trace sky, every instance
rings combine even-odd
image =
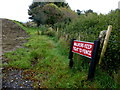
[[[29,17],[28,12],[29,6],[32,4],[33,0],[0,0],[0,18],[5,18],[15,20],[22,22],[24,22],[31,21],[27,18]],[[82,11],[86,10],[91,9],[95,12],[105,14],[109,13],[109,11],[114,10],[118,8],[118,3],[120,0],[66,0],[67,2],[70,6],[72,10],[76,10],[78,9]]]

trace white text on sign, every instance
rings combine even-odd
[[[92,56],[92,52],[94,45],[94,43],[87,42],[79,41],[74,41],[73,48],[72,47],[72,52],[74,52],[87,57],[91,58]]]

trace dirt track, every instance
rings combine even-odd
[[[20,48],[24,46],[21,45],[27,41],[26,39],[28,36],[28,34],[20,27],[15,23],[11,21],[6,19],[0,19],[1,20],[2,20],[2,50],[3,54],[6,52],[9,52],[15,50],[16,48]],[[2,81],[2,86],[3,90],[5,89],[6,90],[9,88],[32,88],[32,81],[28,80],[24,80],[23,78],[24,76],[22,74],[23,70],[16,69],[12,68],[7,68],[3,67],[2,70],[2,76],[3,74]],[[3,64],[7,64],[8,62],[8,61],[4,56],[4,55],[3,55],[2,62]]]
[[[3,45],[2,46],[3,52],[7,52],[13,50],[18,47],[19,47],[25,42],[26,42],[25,38],[28,37],[27,33],[21,28],[16,24],[13,22],[9,20],[5,19],[3,19],[2,22],[2,43]]]

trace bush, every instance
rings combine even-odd
[[[70,39],[74,38],[78,39],[78,36],[80,40],[83,41],[94,42],[92,41],[97,40],[99,35],[100,31],[105,30],[107,30],[108,26],[108,25],[112,25],[113,27],[112,33],[111,34],[110,39],[108,43],[107,52],[106,50],[105,56],[102,62],[101,67],[102,69],[106,71],[107,71],[111,76],[112,72],[117,72],[120,68],[120,37],[119,39],[120,33],[120,25],[118,23],[119,19],[120,20],[119,16],[120,14],[120,10],[116,9],[115,11],[112,11],[106,15],[101,14],[99,15],[95,14],[97,13],[90,13],[86,15],[88,16],[84,15],[80,15],[78,19],[77,20],[70,23],[66,25],[61,24],[61,26],[59,23],[60,28],[59,29],[60,33],[59,31],[60,34],[58,35],[65,36],[63,35],[68,34],[69,36],[69,42],[70,40]]]
[[[56,32],[51,28],[47,28],[49,29],[42,31],[41,35],[42,34],[43,35],[47,35],[52,37],[56,36]]]

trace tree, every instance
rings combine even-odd
[[[89,10],[84,11],[85,15],[88,15],[89,13],[93,13],[93,10],[89,9]]]
[[[42,8],[44,13],[46,16],[47,17],[46,24],[51,24],[52,25],[56,23],[61,21],[62,16],[62,12],[61,12],[60,8],[58,8],[55,4],[49,3],[51,4],[47,4]]]
[[[46,20],[46,16],[43,11],[44,10],[40,9],[40,7],[37,7],[33,8],[33,9],[28,11],[28,13],[31,17],[28,18],[30,19],[37,24],[38,27],[40,24],[45,24]]]
[[[63,14],[62,19],[63,22],[64,20],[65,24],[68,23],[77,18],[78,15],[73,11],[71,9],[67,8],[60,8]]]
[[[68,7],[70,6],[66,3],[62,2],[53,2],[55,3],[47,2],[33,2],[35,3],[31,3],[33,4],[29,6],[28,14],[31,16],[28,18],[37,23],[37,27],[38,26],[41,24],[52,24],[52,25],[57,22],[59,22],[62,18],[63,13],[61,12],[60,7],[70,8]]]
[[[61,2],[54,2],[55,5],[59,7],[69,8],[71,7],[67,4],[69,3]]]
[[[81,12],[78,8],[77,10],[77,14],[80,15],[82,11]]]

